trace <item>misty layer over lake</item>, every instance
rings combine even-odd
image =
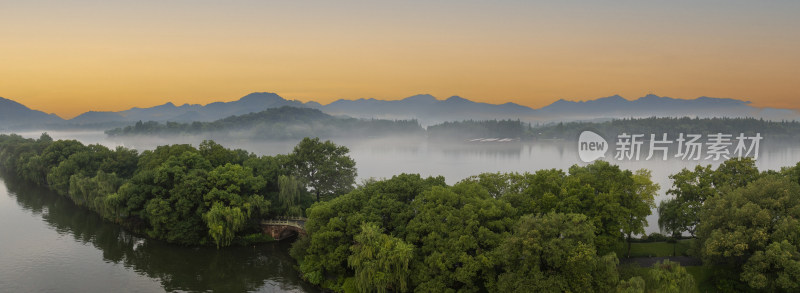
[[[388,178],[403,173],[417,173],[423,176],[444,176],[450,185],[471,176],[488,172],[533,172],[544,169],[561,169],[566,171],[572,164],[586,165],[579,159],[577,142],[564,141],[510,142],[430,142],[424,138],[387,138],[352,140],[333,140],[334,143],[347,146],[358,170],[358,181],[369,178]],[[658,152],[652,160],[644,160],[647,156],[646,148],[642,150],[640,160],[614,160],[614,145],[612,141],[605,159],[623,168],[633,171],[644,168],[652,171],[653,181],[661,186],[655,204],[670,197],[665,194],[672,184],[668,176],[686,168],[710,164],[715,167],[723,161],[694,161],[671,158],[663,162]],[[130,137],[122,138],[110,138],[101,132],[73,132],[47,131],[55,139],[76,139],[86,144],[97,143],[110,147],[123,146],[140,150],[152,149],[159,145],[181,143],[197,145],[202,141],[203,137],[178,136],[171,138]],[[796,142],[773,141],[767,136],[760,143],[760,152],[756,164],[759,170],[779,170],[783,167],[792,166],[800,162],[800,145]],[[280,141],[226,140],[216,142],[228,148],[241,148],[259,155],[288,154],[299,141]],[[648,217],[647,233],[659,232],[657,222],[658,216],[655,208],[652,215]],[[27,137],[38,137],[42,131],[31,131],[18,134]]]

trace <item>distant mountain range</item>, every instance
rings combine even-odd
[[[441,101],[429,95],[417,95],[400,100],[388,101],[370,99],[348,100],[339,100],[327,105],[306,103],[307,106],[316,107],[321,110],[334,115],[345,115],[359,118],[418,119],[424,126],[446,121],[501,119],[519,119],[524,121],[539,122],[566,121],[619,118],[666,117],[698,117],[702,118],[725,117],[750,117],[774,120],[792,120],[800,118],[800,113],[792,110],[768,108],[758,108],[750,106],[750,102],[732,99],[703,97],[691,100],[678,99],[649,95],[633,100],[627,100],[617,95],[583,102],[567,101],[562,99],[540,109],[534,109],[513,103],[497,104],[478,103],[456,96]]]
[[[48,114],[44,112],[31,109],[15,101],[0,97],[0,129],[9,129],[29,125],[39,125],[60,123],[64,121],[63,119],[54,114]]]
[[[448,121],[504,119],[519,119],[523,121],[543,122],[621,118],[662,117],[751,117],[772,120],[794,120],[800,118],[799,112],[785,109],[751,107],[750,102],[734,99],[702,97],[690,100],[678,99],[649,95],[633,100],[628,100],[616,95],[587,101],[573,101],[559,100],[543,108],[535,109],[513,103],[497,104],[480,103],[456,96],[441,100],[429,95],[418,95],[391,101],[374,99],[340,100],[324,105],[313,101],[304,103],[296,100],[287,100],[274,93],[253,93],[231,102],[216,102],[205,105],[189,104],[178,106],[171,103],[148,108],[137,108],[116,112],[87,112],[69,120],[64,120],[55,115],[33,110],[11,100],[0,98],[0,128],[9,128],[62,125],[94,127],[128,125],[138,121],[172,121],[177,122],[212,121],[235,115],[241,115],[286,106],[314,108],[329,114],[359,118],[394,119],[417,119],[423,126]]]
[[[422,125],[427,125],[448,121],[502,119],[516,119],[529,120],[534,119],[537,111],[528,107],[512,103],[494,104],[475,102],[456,96],[449,97],[445,100],[439,100],[430,95],[416,95],[400,100],[389,101],[372,99],[344,100],[339,100],[323,106],[316,103],[306,103],[306,106],[314,107],[333,115],[343,115],[358,118],[403,119],[418,119]]]
[[[558,117],[567,117],[572,120],[603,118],[623,118],[664,117],[698,117],[702,118],[727,117],[745,117],[762,118],[771,120],[796,119],[800,117],[800,113],[789,109],[760,108],[752,107],[748,101],[724,98],[701,97],[690,100],[678,99],[657,96],[652,94],[633,100],[627,100],[618,95],[580,102],[560,100],[538,110],[540,117],[552,119]]]

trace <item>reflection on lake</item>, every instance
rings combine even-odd
[[[115,292],[124,291],[148,292],[171,291],[196,292],[303,292],[316,291],[313,287],[301,281],[293,267],[295,263],[288,254],[289,242],[274,243],[252,247],[232,247],[218,250],[210,247],[192,248],[173,245],[132,235],[88,210],[75,206],[72,202],[45,189],[14,180],[12,176],[3,175],[0,180],[0,269],[0,292]]]

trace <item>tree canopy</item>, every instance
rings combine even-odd
[[[44,133],[38,140],[23,138],[17,135],[0,135],[0,166],[33,183],[43,185],[112,221],[122,224],[131,229],[168,242],[186,245],[214,244],[218,247],[227,246],[250,235],[261,233],[259,223],[262,218],[277,216],[301,216],[313,201],[308,192],[309,187],[329,199],[350,190],[356,173],[355,164],[347,155],[348,150],[330,142],[320,143],[318,139],[306,139],[293,154],[260,157],[246,151],[228,149],[212,141],[204,141],[196,148],[190,145],[168,145],[141,152],[120,147],[112,150],[100,145],[86,145],[74,140],[54,140]],[[299,172],[313,175],[305,178],[308,183],[293,176]]]
[[[800,192],[800,186],[784,177],[770,175],[759,179],[743,187],[721,196],[714,197],[707,202],[701,214],[701,221],[698,227],[698,236],[701,240],[701,254],[708,263],[727,264],[742,268],[741,279],[753,288],[771,291],[794,291],[800,288],[800,254],[797,249],[800,244]]]
[[[291,160],[291,167],[294,175],[302,180],[316,196],[317,201],[330,199],[334,194],[342,194],[352,190],[357,174],[354,160],[347,156],[348,148],[344,146],[338,146],[330,141],[321,142],[319,138],[304,138],[294,149],[290,156]]]
[[[631,172],[605,162],[598,162],[585,166],[574,166],[566,173],[560,170],[542,170],[534,173],[516,174],[487,173],[474,176],[449,187],[441,177],[424,178],[414,174],[403,174],[384,180],[370,180],[348,193],[328,201],[319,201],[308,209],[307,236],[294,243],[291,254],[298,260],[303,277],[310,282],[335,291],[347,291],[356,287],[358,291],[403,291],[395,280],[406,280],[408,288],[415,291],[450,292],[473,292],[511,290],[522,292],[535,291],[612,291],[618,286],[617,259],[611,251],[629,234],[641,233],[653,203],[652,196],[658,186],[652,183],[649,172],[643,171]],[[389,248],[407,244],[413,253],[408,265],[407,275],[391,270],[403,263],[395,262],[403,254]],[[379,282],[368,282],[365,275]],[[365,267],[374,268],[368,273],[364,272]],[[384,243],[381,249],[374,243]]]

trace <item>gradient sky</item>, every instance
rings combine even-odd
[[[596,1],[350,1],[209,1],[187,0],[151,1],[48,1],[0,1],[0,96],[67,118],[89,110],[123,110],[134,106],[147,107],[171,101],[177,104],[235,100],[253,91],[275,92],[286,98],[327,103],[340,98],[397,99],[425,92],[441,98],[457,95],[474,100],[493,103],[515,102],[538,109],[558,99],[581,100],[618,94],[631,99],[650,93],[678,98],[708,96],[751,100],[755,106],[800,109],[800,1]]]

